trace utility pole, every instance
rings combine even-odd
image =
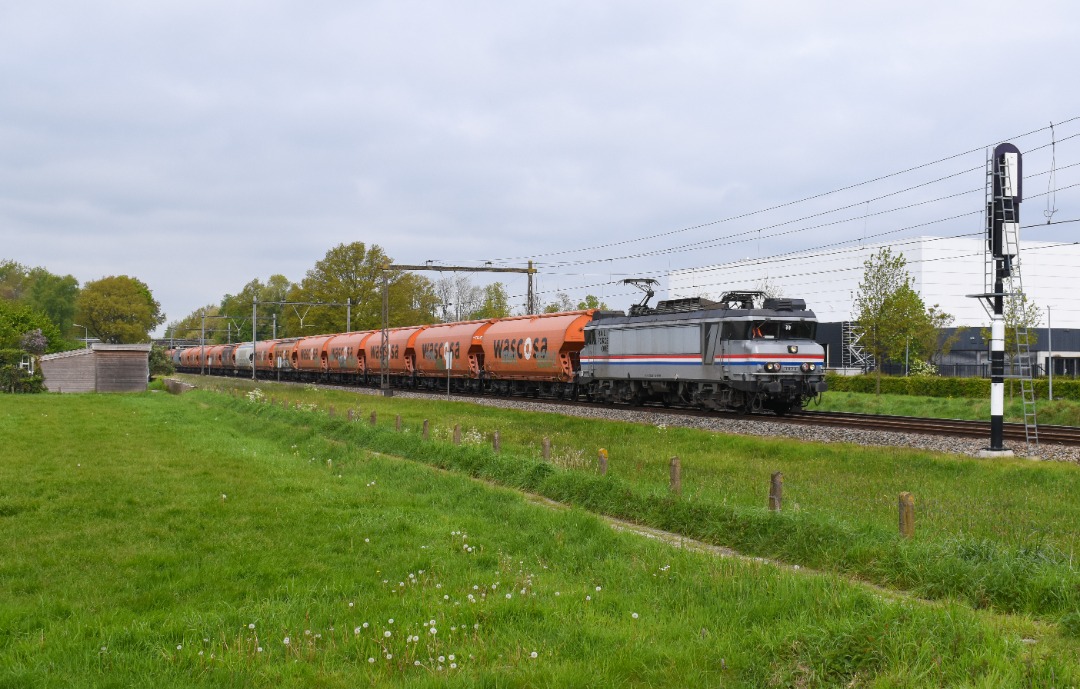
[[[252,367],[252,380],[256,381],[256,366],[257,334],[257,298],[253,298],[252,323],[252,359],[251,363]]]
[[[1047,367],[1048,375],[1048,401],[1053,401],[1053,351],[1052,338],[1051,315],[1051,308],[1048,304],[1047,309],[1047,321],[1048,351]]]
[[[383,299],[380,365],[380,386],[383,396],[392,396],[393,392],[390,386],[389,365],[389,336],[388,332],[389,308],[388,292],[389,268],[385,266],[382,272],[382,295]]]

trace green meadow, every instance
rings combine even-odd
[[[1076,467],[1013,461],[991,463],[931,453],[732,437],[695,431],[292,387],[245,383],[237,397],[205,389],[185,394],[0,396],[0,687],[678,686],[767,687],[1075,686],[1080,678],[1079,578],[1074,570]],[[777,561],[719,556],[612,528],[599,515],[617,517]],[[916,494],[917,533],[910,542],[896,535],[896,499],[900,489]],[[785,473],[784,511],[765,509],[769,475]],[[667,470],[672,454],[683,459],[683,493],[670,494]],[[610,451],[608,476],[600,476],[594,459],[600,446]],[[541,438],[552,439],[551,461],[540,458]],[[494,453],[489,438],[498,429],[503,451]],[[461,427],[462,445],[452,443],[453,426]]]

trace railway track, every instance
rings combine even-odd
[[[907,433],[918,433],[956,437],[985,438],[989,441],[990,431],[990,421],[975,421],[846,413],[805,411],[799,414],[777,420],[783,422]],[[1041,444],[1052,444],[1076,446],[1080,445],[1080,428],[1067,426],[1042,425],[1038,427],[1038,439]],[[1023,424],[1005,423],[1003,431],[1004,440],[1015,442],[1026,442],[1025,428]]]
[[[810,426],[826,426],[838,428],[965,438],[985,438],[989,443],[990,431],[989,421],[976,421],[834,412],[806,411],[780,417],[769,414],[753,415],[741,415],[735,412],[721,412],[684,408],[649,405],[623,405],[613,406],[596,403],[526,397],[501,398],[490,395],[477,395],[462,393],[452,393],[453,399],[468,400],[513,399],[552,407],[569,406],[603,409],[607,408],[682,416],[722,418],[739,418],[748,420]],[[1080,446],[1080,427],[1044,425],[1038,427],[1039,444],[1069,446]],[[1023,424],[1005,423],[1003,431],[1004,439],[1014,444],[1028,442]],[[397,390],[397,395],[406,392],[411,395],[426,396],[436,399],[445,399],[445,393]],[[353,390],[373,390],[353,386],[320,384],[319,387]],[[307,385],[310,383],[291,383],[279,381],[286,384]]]

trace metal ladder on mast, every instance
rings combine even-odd
[[[844,321],[842,325],[842,364],[845,369],[860,368],[865,372],[872,370],[875,365],[874,359],[860,344],[862,333],[859,329],[857,323],[850,321]]]
[[[1020,381],[1026,443],[1029,449],[1032,443],[1038,448],[1038,434],[1033,375],[1033,366],[1029,336],[1025,315],[1021,310],[1026,304],[1021,272],[1021,263],[1017,216],[1012,196],[1003,196],[993,200],[1000,201],[1002,212],[1002,237],[1006,255],[1011,257],[1007,282],[1006,313],[1010,304],[1014,320],[1015,353],[1010,364],[1009,373],[1006,377]],[[1000,179],[1009,179],[1005,169],[1006,162],[1001,160],[997,171]],[[986,274],[988,288],[993,286],[992,265]],[[993,185],[991,179],[988,188],[992,195]],[[988,222],[992,223],[993,219],[989,217]],[[988,173],[994,174],[991,168]]]

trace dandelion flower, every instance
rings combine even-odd
[[[531,652],[530,657],[534,659],[538,657],[538,653],[536,651],[532,651],[534,652]]]
[[[504,595],[506,599],[510,599],[512,598],[512,594],[508,593]]]
[[[249,623],[248,627],[250,630],[254,630],[255,628],[255,624],[253,623]]]
[[[388,638],[392,636],[392,632],[388,630],[384,632],[384,637]]]
[[[557,591],[553,594],[556,596],[560,596],[560,592],[558,591]]]
[[[392,618],[391,617],[388,621],[389,624],[393,624],[394,623],[394,619]]]
[[[289,637],[285,637],[283,640],[283,644],[287,646],[290,645],[290,639]]]
[[[372,657],[369,657],[368,660],[369,663],[374,663],[375,661],[376,660]]]
[[[457,668],[457,664],[455,663],[451,663],[450,666],[451,669],[455,669]]]
[[[429,629],[429,633],[433,635],[437,634],[437,630],[434,626]]]
[[[389,653],[387,653],[385,657],[386,657],[387,660],[391,660],[393,657],[393,655]]]
[[[258,653],[262,653],[263,651],[263,647],[260,646],[256,648]],[[213,657],[212,655],[211,657]]]
[[[438,657],[438,661],[441,663],[445,662],[445,657],[441,655]]]
[[[596,591],[599,592],[602,590],[601,586],[596,586]]]
[[[586,601],[591,601],[591,596],[589,595],[586,596]]]
[[[455,655],[453,654],[451,654],[448,656],[450,661],[454,661],[455,659]]]
[[[362,626],[365,630],[366,629],[369,627],[369,623],[365,622],[364,622]]]
[[[349,602],[348,607],[352,608],[353,606],[354,608],[354,602]]]
[[[639,617],[638,613],[637,612],[633,612],[632,614],[632,618],[634,619],[638,619]]]
[[[421,664],[422,663],[418,660],[415,660],[413,665],[419,667]]]
[[[182,650],[182,645],[178,644],[176,648],[178,651]]]
[[[361,627],[358,627],[354,628],[354,635],[359,635],[361,631]]]

